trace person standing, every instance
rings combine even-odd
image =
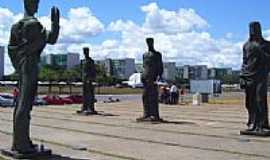
[[[177,104],[177,100],[178,98],[177,99],[178,94],[178,90],[177,86],[173,83],[170,88],[170,94],[171,104]]]
[[[19,95],[19,91],[17,87],[14,87],[13,92],[13,107],[16,107],[18,100]]]

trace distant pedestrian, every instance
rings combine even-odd
[[[170,89],[170,94],[171,104],[177,104],[177,101],[178,97],[177,99],[178,93],[178,89],[176,85],[174,84],[173,84]]]
[[[184,103],[185,89],[183,86],[180,90],[180,102],[183,103]]]
[[[13,90],[13,107],[16,107],[19,95],[19,90],[16,86]]]

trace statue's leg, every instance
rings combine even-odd
[[[265,120],[264,107],[265,103],[264,98],[264,93],[265,89],[264,88],[264,84],[261,82],[257,84],[256,89],[256,95],[255,99],[256,103],[255,108],[255,125],[256,130],[261,131],[263,128],[264,118]]]
[[[13,133],[15,133],[16,129],[15,130],[16,122],[15,124],[16,120],[15,116],[16,118],[16,113],[17,111],[20,98],[21,91],[22,85],[21,87],[22,81],[22,75],[23,74],[19,73],[19,78],[18,82],[19,86],[18,84],[19,92],[19,97],[18,95],[17,100],[13,113]],[[16,146],[15,141],[16,143],[15,136],[13,136],[13,139],[12,150],[16,150]]]
[[[27,70],[28,72],[23,73],[22,76],[20,94],[18,105],[14,114],[14,139],[13,145],[14,143],[13,149],[18,152],[23,153],[34,152],[35,150],[30,139],[30,122],[31,116],[30,118],[30,113],[32,109],[33,100],[36,93],[37,83],[37,71],[33,71],[29,72],[29,70]]]
[[[263,116],[264,114],[263,118],[264,116],[263,123],[263,128],[269,129],[270,128],[269,125],[268,110],[267,94],[267,81],[264,81],[262,89],[263,89],[262,93],[263,91]]]
[[[255,100],[254,102],[254,97],[256,97],[256,91],[254,86],[249,86],[251,87],[246,88],[245,93],[246,91],[246,108],[248,112],[248,121],[247,125],[250,129],[253,128],[254,123],[255,119],[255,112],[254,108],[256,104]]]
[[[142,97],[143,101],[143,105],[144,113],[143,117],[146,118],[150,116],[150,112],[149,108],[150,110],[149,97],[149,86],[148,82],[145,82],[144,85],[143,95]]]
[[[82,110],[80,111],[84,112],[82,111],[87,111],[89,107],[89,83],[86,81],[84,81],[83,88],[83,101]]]
[[[90,109],[92,112],[96,112],[95,109],[95,88],[93,84],[92,83],[91,81],[90,86],[90,94],[91,102],[90,100],[91,105],[90,103]]]
[[[160,118],[159,114],[159,110],[158,95],[158,86],[156,84],[152,84],[154,85],[151,85],[151,93],[150,91],[151,95],[150,97],[151,105],[151,117],[152,115],[155,119],[159,120]]]

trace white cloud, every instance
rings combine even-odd
[[[185,65],[186,64],[205,64],[211,67],[228,67],[239,68],[241,59],[241,44],[236,44],[226,39],[216,39],[212,37],[210,33],[207,32],[209,25],[207,22],[192,9],[179,9],[179,11],[169,11],[164,9],[160,9],[156,3],[151,3],[148,5],[140,7],[144,13],[145,11],[145,21],[141,26],[129,20],[118,20],[111,23],[108,27],[108,31],[121,32],[121,40],[116,48],[112,49],[115,51],[118,47],[118,51],[124,57],[130,57],[137,58],[137,60],[141,60],[142,54],[146,48],[144,40],[147,37],[154,37],[156,49],[163,53],[164,60],[171,61],[175,61],[179,64]]]
[[[96,36],[104,31],[104,26],[100,20],[94,16],[90,9],[85,7],[78,8],[72,8],[68,13],[68,17],[61,17],[60,23],[61,27],[59,40],[56,46],[48,46],[44,52],[51,53],[62,53],[66,51],[69,46],[71,44],[77,43],[81,44],[86,43],[87,39],[90,37]],[[23,15],[22,13],[18,14],[15,14],[8,9],[0,7],[0,45],[7,46],[10,32],[11,25],[18,21]],[[6,52],[5,63],[5,73],[8,74],[12,73],[14,71]],[[51,20],[49,16],[43,16],[39,18],[42,24],[48,29],[50,29]]]
[[[160,8],[155,2],[141,7],[142,12],[145,13],[145,20],[141,25],[129,20],[120,19],[112,22],[105,28],[102,22],[93,14],[89,8],[83,7],[70,9],[66,17],[61,17],[61,26],[60,39],[56,46],[47,46],[45,52],[48,53],[56,53],[77,52],[82,54],[82,48],[88,45],[91,49],[91,54],[95,59],[112,58],[134,58],[138,61],[142,61],[142,55],[147,49],[145,42],[145,37],[155,37],[155,48],[162,52],[165,61],[175,61],[179,64],[206,64],[212,67],[228,67],[239,68],[241,62],[242,42],[236,43],[230,41],[234,34],[230,33],[224,35],[224,39],[216,39],[208,32],[210,24],[193,9],[180,8],[179,10],[173,11]],[[23,14],[15,14],[7,9],[0,8],[0,45],[7,45],[10,26]],[[89,38],[101,34],[106,34],[110,32],[116,32],[120,33],[120,37],[113,39],[106,39],[99,44],[89,44]],[[38,17],[44,26],[50,29],[50,20],[49,16]],[[6,60],[6,74],[12,71],[10,62]]]
[[[192,9],[179,9],[179,11],[169,11],[164,9],[160,9],[156,3],[149,3],[151,4],[147,5],[141,7],[142,11],[146,13],[145,23],[143,24],[144,28],[152,30],[155,32],[164,32],[168,34],[172,34],[182,32],[188,32],[208,28],[208,23]]]

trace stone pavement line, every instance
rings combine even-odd
[[[106,126],[115,127],[129,128],[136,129],[148,130],[161,132],[168,133],[182,134],[187,135],[193,135],[204,136],[212,138],[214,137],[218,138],[231,139],[239,140],[239,138],[238,137],[228,136],[223,136],[212,134],[203,134],[191,132],[175,131],[160,129],[155,129],[147,127],[133,127],[126,125],[107,124],[103,123],[93,122],[79,120],[75,120],[64,118],[55,118],[44,116],[37,116],[33,115],[32,117],[35,117],[45,119],[52,119],[65,121],[69,121],[81,123],[90,124],[94,124]],[[265,143],[269,143],[262,140],[256,139],[253,140],[253,141]],[[12,121],[9,119],[10,120],[5,119],[1,119],[1,120],[6,121]],[[219,127],[220,128],[225,128],[223,127]],[[213,127],[213,128],[217,128],[217,127]],[[208,127],[211,128],[211,126]]]
[[[106,156],[109,156],[115,158],[119,158],[121,160],[142,160],[144,159],[140,159],[132,157],[125,156],[114,154],[108,153],[101,151],[91,149],[87,148],[87,152],[98,154]],[[63,147],[69,148],[71,149],[75,147],[71,145],[70,145],[57,142],[45,140],[43,139],[33,138],[33,140],[40,142],[51,144]],[[12,136],[12,133],[10,132],[4,131],[0,129],[0,133],[10,136]]]
[[[188,116],[182,115],[180,116],[163,116],[161,117],[176,119],[191,120],[207,121],[212,122],[232,123],[239,124],[245,124],[245,122],[241,121],[237,121],[223,120],[209,119],[205,117],[210,117],[208,116],[201,116],[206,118],[196,118],[192,117],[192,118]],[[71,114],[67,112],[67,113],[60,112],[48,111],[36,111],[34,112],[47,113],[55,113],[65,115],[69,114],[69,115]],[[119,118],[117,119],[123,120],[127,120],[130,118]],[[106,117],[108,119],[112,119],[114,118]],[[135,114],[131,114],[129,115],[133,115]]]
[[[181,110],[181,114],[182,113],[185,115],[199,116],[203,116],[220,117],[230,118],[239,119],[243,119],[243,120],[247,119],[246,113],[245,115],[243,112],[243,116],[240,116],[240,113],[239,113],[235,115],[229,115],[222,113],[218,114],[218,115],[213,112],[210,111],[209,113],[198,113],[190,111],[185,111]],[[75,111],[79,109],[77,108],[69,108],[65,109],[65,112],[69,113],[69,111],[72,112],[77,112]],[[130,113],[130,111],[126,110],[119,110],[119,109],[116,111],[113,112],[122,113],[128,113],[126,112]],[[51,110],[46,109],[42,109],[44,108],[37,110],[40,112],[48,112]],[[162,115],[171,114],[171,111],[161,111],[162,113]],[[63,111],[63,109],[57,108],[51,108],[49,109],[53,109],[57,111]],[[141,111],[132,111],[136,113],[141,113]],[[113,110],[109,110],[110,113]]]
[[[240,124],[238,123],[243,124],[245,124],[245,122],[241,121],[235,121],[223,120],[209,119],[205,117],[210,117],[208,116],[201,116],[206,118],[197,118],[191,117],[193,118],[183,115],[180,116],[173,116],[175,117],[169,116],[164,116],[162,117],[169,118],[179,119],[188,120],[194,120],[205,121],[214,122],[231,123]],[[70,115],[71,114],[67,112],[67,113],[51,111],[37,111],[39,110],[35,111],[35,112],[46,113],[55,113],[64,115],[68,115],[66,114]],[[128,120],[130,119],[124,118],[119,118],[117,119],[124,120]],[[106,117],[108,119],[112,119],[114,118]],[[131,114],[129,115],[133,115],[135,114]],[[2,112],[4,111],[0,111],[1,112]]]
[[[235,121],[219,120],[203,118],[191,118],[183,115],[180,117],[170,117],[172,118],[177,119],[188,120],[195,121],[193,120],[201,121],[216,122],[229,123],[240,124],[244,124],[246,123],[241,121],[237,122]],[[52,113],[67,116],[67,115],[72,116],[72,113],[66,113],[50,111],[34,111],[37,113]],[[82,122],[86,122],[100,124],[102,124],[106,125],[103,123],[94,122],[86,121],[76,120],[65,118],[57,118],[53,117],[56,119],[63,120],[68,120]],[[215,128],[220,128],[235,129],[235,127],[231,127],[225,126],[227,127],[212,127]],[[46,116],[33,115],[34,117],[45,118],[51,118]],[[131,120],[128,118],[116,118],[119,120]],[[0,111],[0,113],[10,113],[12,112],[6,111]],[[115,118],[106,117],[106,119],[110,119],[115,120]],[[165,116],[164,117],[169,119],[171,118],[166,116]],[[210,127],[211,129],[211,126]]]
[[[226,117],[227,114],[223,114],[215,116],[215,115],[208,115],[204,113],[199,112],[194,110],[196,112],[188,114],[187,114],[181,110],[176,110],[179,111],[184,114],[180,115],[184,118],[183,116],[187,116],[191,115],[194,116],[198,116],[203,117],[197,120],[204,120],[213,121],[213,119],[209,119],[208,120],[209,116],[212,118],[215,117],[219,118],[220,117],[233,118],[231,117]],[[75,108],[74,110],[69,108],[65,109],[64,111],[59,108],[54,108],[50,107],[50,109],[54,109],[54,113],[64,114],[65,113],[71,113],[68,111],[75,111]],[[163,115],[168,118],[182,118],[176,115],[174,116],[171,116],[172,113],[167,111],[167,113],[171,113],[169,117],[167,114],[166,116],[166,111],[161,111],[162,113],[162,118],[163,116]],[[126,115],[135,115],[130,113],[132,112],[127,110],[123,111],[118,111],[118,108],[116,112],[117,113],[122,113]],[[242,121],[234,120],[230,121],[226,121],[226,122],[237,123],[241,122],[245,120],[246,120],[246,117],[242,117],[241,119]],[[37,112],[51,112],[51,110],[40,108],[42,109],[37,110]],[[238,119],[240,118],[239,116],[241,113],[238,113],[236,117],[234,118]],[[218,119],[214,119],[214,121],[218,121],[223,122],[225,121]],[[246,115],[246,113],[242,113],[244,115]],[[111,111],[110,109],[109,113]],[[140,113],[142,112],[137,112]],[[194,109],[196,109],[195,107]],[[107,118],[109,118],[108,116]],[[56,111],[57,110],[59,111]]]
[[[65,121],[69,121],[81,123],[90,124],[94,124],[106,126],[115,127],[131,128],[134,129],[140,129],[145,130],[143,129],[154,131],[169,133],[181,134],[188,135],[193,135],[204,136],[212,138],[214,137],[218,138],[231,139],[239,140],[239,137],[228,136],[224,136],[212,134],[203,134],[192,132],[174,131],[161,129],[157,129],[146,127],[137,127],[133,126],[133,127],[125,125],[110,124],[95,122],[86,121],[78,120],[74,120],[66,118],[55,118],[44,116],[39,116],[33,115],[32,117],[40,118],[45,119],[52,119]],[[252,139],[252,141],[265,143],[269,143],[268,141],[257,139]],[[207,126],[210,128],[220,128],[229,129],[226,127],[215,127]],[[7,119],[3,119],[1,120],[6,120],[7,122]],[[9,121],[11,121],[10,119]]]
[[[54,119],[58,120],[69,121],[81,123],[90,124],[94,124],[106,126],[115,127],[131,128],[136,129],[140,129],[145,130],[143,129],[154,131],[156,131],[168,133],[182,134],[187,135],[193,135],[204,136],[212,138],[214,137],[218,138],[231,139],[239,140],[239,138],[237,137],[227,136],[223,136],[211,134],[203,134],[190,132],[176,131],[167,130],[161,129],[156,129],[145,127],[132,127],[125,125],[107,124],[103,123],[93,122],[79,120],[75,120],[64,118],[55,118],[44,116],[37,116],[33,115],[32,117],[34,117],[46,119]],[[253,140],[253,141],[265,143],[269,143],[262,140],[256,139]],[[12,120],[2,119],[1,120],[6,121],[10,121]],[[219,128],[223,128],[225,127],[221,127]],[[211,128],[211,126],[208,127]],[[216,128],[218,127],[213,127]]]
[[[164,105],[159,108],[163,111],[161,112],[166,112],[166,109],[170,109],[168,110],[173,111],[175,110],[179,111],[180,108],[181,110],[181,112],[187,112],[191,110],[202,111],[212,112],[229,113],[235,113],[235,111],[240,112],[246,112],[243,107],[243,109],[242,110],[242,106],[235,110],[232,110],[230,107],[230,110],[223,110],[219,108],[215,108],[209,109],[199,108],[192,106],[188,107],[190,108],[178,106],[166,106]],[[116,104],[118,105],[117,108],[118,111],[123,111],[136,112],[141,113],[141,109],[137,108],[139,107],[133,108],[126,108],[131,104],[125,105],[122,106],[124,107],[118,107],[122,104]],[[107,111],[111,111],[111,109],[115,109],[115,106],[110,107],[101,105],[97,105],[97,109],[98,108],[106,109]],[[40,108],[45,110],[48,109],[61,110],[63,109],[56,106],[51,106],[47,108]],[[71,107],[64,109],[67,110],[77,110],[79,106],[74,105],[70,106]],[[206,107],[208,106],[204,106],[202,107]],[[214,106],[213,104],[212,106]]]
[[[121,158],[116,158],[109,156],[105,156],[100,154],[90,153],[90,152],[77,149],[76,148],[74,149],[69,148],[51,144],[43,142],[45,146],[53,150],[53,156],[48,158],[43,158],[41,159],[43,160],[118,160]],[[0,148],[9,148],[10,146],[10,142],[12,141],[12,137],[13,136],[0,133]],[[2,157],[10,160],[11,160],[10,158],[4,156]],[[35,143],[40,143],[42,142],[35,141]],[[40,159],[38,159],[38,160],[42,160]],[[1,154],[0,156],[1,158]]]
[[[236,151],[225,150],[221,149],[217,149],[206,147],[199,147],[190,145],[186,145],[174,143],[168,143],[156,141],[140,139],[138,138],[125,137],[112,135],[97,133],[92,132],[84,131],[73,129],[68,129],[60,127],[53,127],[46,125],[33,124],[33,126],[56,129],[60,130],[64,130],[72,132],[76,132],[80,133],[89,134],[100,136],[108,137],[113,138],[117,138],[134,141],[145,142],[157,144],[160,144],[170,146],[174,146],[186,148],[202,150],[207,151],[221,152],[226,153],[239,155],[257,157],[266,158],[270,159],[270,156],[263,155],[257,154],[247,153]],[[54,142],[48,141],[45,140],[46,143],[58,144],[58,142]],[[12,121],[7,120],[10,122]],[[1,129],[0,131],[1,133]],[[131,160],[133,160],[132,158]]]

